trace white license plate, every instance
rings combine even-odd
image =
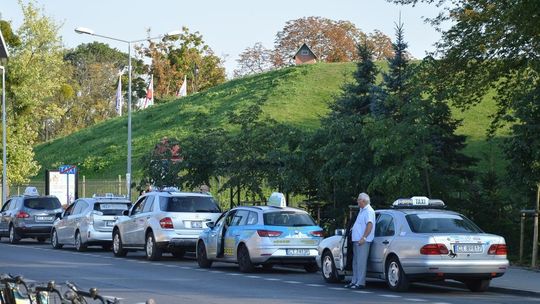
[[[202,222],[198,221],[192,221],[191,224],[191,228],[202,228]]]
[[[291,256],[305,256],[309,255],[309,249],[286,249],[286,255]]]
[[[483,246],[479,244],[456,244],[455,246],[454,244],[454,249],[455,253],[482,253],[483,251]]]
[[[105,226],[109,227],[113,227],[115,222],[113,221],[105,221]]]
[[[54,220],[54,216],[36,216],[35,219],[37,221],[45,221],[50,222]]]

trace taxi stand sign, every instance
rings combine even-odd
[[[281,207],[285,207],[287,206],[285,197],[283,193],[275,192],[273,192],[270,196],[267,203],[267,206]]]
[[[414,196],[410,198],[401,198],[396,200],[392,205],[393,208],[399,208],[409,207],[416,208],[414,207],[427,208],[444,208],[445,206],[444,202],[439,199],[430,199],[424,196]]]

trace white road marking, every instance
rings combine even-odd
[[[348,290],[346,288],[332,287],[327,288],[333,290],[338,290],[342,291],[343,290]]]
[[[353,291],[354,293],[365,294],[370,294],[374,292],[369,291],[359,290],[355,290],[357,291]]]
[[[294,281],[283,281],[284,283],[295,284],[299,284],[302,282]]]
[[[416,302],[425,302],[428,300],[423,299],[413,298],[405,298],[404,300]]]
[[[280,279],[274,278],[265,278],[265,280],[270,281],[280,281]]]
[[[211,270],[213,271],[209,271],[212,273],[223,273],[223,271]]]
[[[250,275],[246,277],[251,278],[258,279],[262,278],[260,276]]]
[[[381,297],[392,298],[400,298],[403,296],[393,295],[380,295]]]
[[[307,286],[316,287],[324,287],[324,285],[318,284],[306,284]]]
[[[235,276],[239,276],[242,274],[236,273],[227,273],[227,275]]]

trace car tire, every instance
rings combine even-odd
[[[238,249],[237,258],[238,263],[240,271],[246,273],[248,273],[253,272],[254,268],[254,264],[252,262],[250,258],[249,252],[247,248],[244,244],[241,244]]]
[[[77,251],[82,252],[86,251],[87,247],[88,246],[84,243],[83,243],[81,235],[79,231],[77,231],[75,235],[75,248]]]
[[[162,255],[162,249],[158,247],[157,243],[155,242],[155,238],[152,232],[148,232],[146,236],[146,240],[145,247],[146,258],[151,261],[157,261],[161,259]]]
[[[9,243],[11,244],[15,244],[19,243],[19,242],[21,238],[17,232],[15,230],[13,225],[11,225],[9,229]]]
[[[127,250],[124,249],[123,246],[120,234],[117,229],[116,231],[113,232],[113,245],[112,247],[114,256],[119,257],[125,257],[127,254]]]
[[[181,249],[175,249],[171,250],[171,253],[173,257],[177,259],[181,259],[183,258],[185,254],[185,250]]]
[[[321,261],[321,272],[324,280],[328,283],[338,283],[342,281],[344,276],[340,276],[337,271],[333,257],[332,253],[328,250],[327,250],[323,253]]]
[[[394,256],[389,259],[386,265],[385,279],[388,286],[391,290],[396,291],[402,292],[408,290],[410,282],[402,268],[398,258]]]
[[[37,240],[39,243],[43,243],[48,239],[45,237],[38,237]]]
[[[464,282],[468,289],[472,291],[473,292],[484,292],[488,290],[490,285],[491,280],[489,279],[471,279],[464,281]]]
[[[57,233],[55,229],[54,228],[51,234],[51,244],[54,249],[60,249],[64,246],[63,245],[59,243]]]
[[[318,265],[315,263],[310,263],[305,265],[304,266],[304,270],[305,268],[306,272],[310,273],[314,273],[318,271],[319,269]]]
[[[196,255],[197,261],[200,268],[210,268],[212,265],[213,261],[209,260],[207,256],[206,249],[206,248],[203,241],[199,241],[197,248]]]

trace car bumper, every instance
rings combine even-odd
[[[52,229],[52,225],[47,225],[49,226],[29,226],[15,227],[15,231],[19,236],[23,238],[26,237],[50,237],[50,236]]]
[[[101,244],[108,244],[112,243],[112,231],[98,231],[91,229],[93,230],[89,230],[86,234],[87,238],[87,243],[92,244],[92,243]]]
[[[466,261],[457,261],[434,261],[410,262],[402,261],[402,267],[405,273],[410,277],[421,276],[437,276],[446,278],[461,277],[476,277],[480,276],[489,278],[501,276],[505,273],[509,266],[508,260],[492,260],[480,261],[476,260]]]
[[[250,255],[251,259],[254,263],[281,264],[309,264],[316,263],[316,259],[318,255],[317,248],[300,248],[303,249],[308,249],[310,254],[301,256],[291,255],[287,255],[287,251],[286,248],[261,248],[257,250],[250,250]]]

